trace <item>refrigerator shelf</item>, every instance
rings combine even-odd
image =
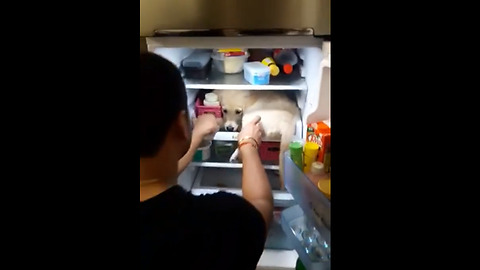
[[[238,132],[219,131],[215,134],[213,140],[220,141],[238,141],[238,138],[239,132]],[[262,139],[262,142],[280,142],[280,140],[274,140],[270,139],[266,140],[267,139]]]
[[[280,77],[282,76],[270,78],[270,85],[253,85],[247,82],[244,78],[243,72],[235,74],[224,74],[212,69],[212,71],[207,79],[203,80],[189,79],[184,80],[187,89],[197,89],[220,90],[307,90],[306,80],[300,76],[286,77],[288,76]]]
[[[226,168],[216,168],[196,167],[198,169],[193,182],[189,189],[194,195],[207,194],[223,191],[235,194],[242,196],[242,171],[238,169],[233,170]],[[291,194],[287,191],[281,188],[278,172],[271,170],[266,170],[267,177],[271,187],[274,201],[274,207],[287,208],[293,206],[295,202]]]
[[[220,162],[219,162],[192,162],[191,165],[194,166],[201,167],[220,168],[238,168],[238,169],[243,167],[243,164],[241,163]],[[279,166],[277,165],[272,165],[264,164],[263,166],[265,170],[279,170]]]

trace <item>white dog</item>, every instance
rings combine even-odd
[[[279,162],[281,183],[283,188],[283,153],[287,150],[295,132],[295,125],[300,116],[296,103],[282,93],[273,91],[249,90],[216,90],[215,92],[219,97],[223,112],[224,128],[228,131],[240,131],[242,123],[249,123],[257,115],[261,117],[261,126],[264,136],[262,139],[266,141],[280,139],[280,153]]]

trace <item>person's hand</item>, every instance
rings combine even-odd
[[[210,114],[203,114],[198,117],[193,121],[194,127],[192,133],[192,138],[196,140],[203,140],[204,137],[215,133],[219,130],[219,125],[218,121],[214,115]]]
[[[255,116],[255,118],[249,123],[245,125],[243,125],[241,131],[238,136],[238,142],[241,143],[245,141],[249,141],[255,145],[256,147],[260,147],[262,135],[262,130],[260,124],[261,119],[260,116]]]

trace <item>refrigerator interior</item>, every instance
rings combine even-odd
[[[157,37],[147,38],[148,50],[166,58],[179,67],[182,60],[188,56],[196,49],[239,48],[295,48],[303,62],[302,76],[284,80],[273,81],[268,85],[251,85],[243,79],[243,73],[228,75],[217,74],[208,80],[194,80],[184,79],[188,98],[189,114],[194,117],[194,104],[198,94],[214,90],[249,90],[260,91],[269,90],[282,91],[295,101],[301,113],[301,118],[296,123],[295,138],[305,141],[306,123],[330,120],[330,90],[329,77],[330,73],[329,64],[330,59],[329,48],[318,38],[303,36],[292,37],[288,36],[254,37],[248,36],[246,37]],[[194,162],[179,176],[179,184],[196,195],[225,191],[241,195],[241,163],[231,163],[226,159],[218,158],[212,151],[212,158],[205,162]],[[269,232],[266,248],[275,249],[287,249],[292,250],[296,247],[290,245],[281,228],[281,211],[297,204],[291,194],[286,190],[280,187],[277,164],[265,162],[264,165],[274,194],[275,219]],[[214,142],[236,142],[238,133],[221,131],[215,135]],[[324,48],[328,49],[328,57],[324,57]]]

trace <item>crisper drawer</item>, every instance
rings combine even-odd
[[[200,167],[194,181],[191,192],[196,195],[214,193],[220,191],[229,192],[241,196],[242,192],[241,188],[242,184],[242,167],[236,168]],[[292,195],[285,190],[281,190],[281,187],[279,179],[278,171],[274,170],[266,170],[267,176],[271,185],[274,202],[274,207],[290,207],[295,204]],[[208,167],[212,164],[201,164]],[[211,166],[216,166],[219,164],[214,164]]]
[[[285,186],[304,212],[306,217],[316,224],[320,228],[326,230],[324,233],[326,238],[330,241],[330,235],[329,231],[331,222],[330,219],[331,216],[330,211],[330,202],[318,189],[294,163],[290,157],[290,153],[288,150],[284,155],[284,174]]]

